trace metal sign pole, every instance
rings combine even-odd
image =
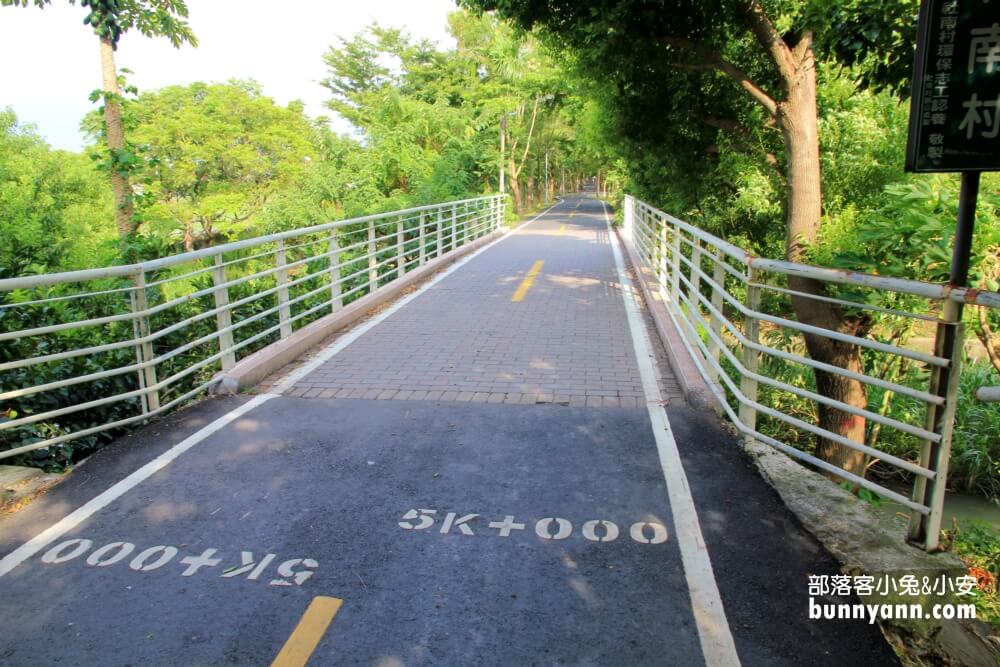
[[[935,338],[935,354],[952,360],[951,366],[934,369],[930,391],[946,401],[942,406],[928,406],[929,413],[927,423],[933,432],[943,437],[938,443],[925,441],[921,453],[921,464],[935,471],[938,475],[929,483],[920,483],[915,486],[913,499],[930,508],[932,513],[925,515],[913,514],[910,526],[910,540],[922,542],[927,551],[937,549],[950,450],[952,423],[955,407],[949,405],[957,400],[958,366],[961,361],[964,344],[961,328],[963,304],[947,298],[943,303]],[[976,208],[981,172],[963,172],[961,178],[961,186],[949,282],[951,287],[967,287],[970,267]]]
[[[987,2],[959,2],[955,0],[922,0],[919,15],[905,169],[912,172],[961,172],[962,178],[949,284],[954,288],[967,287],[971,256],[975,214],[981,171],[1000,171],[1000,25],[997,20],[997,10]],[[925,440],[921,449],[920,464],[936,472],[932,480],[916,479],[911,498],[929,509],[928,514],[913,513],[908,536],[930,550],[937,548],[963,348],[962,331],[962,304],[946,297],[942,302],[935,343],[935,355],[950,360],[950,365],[933,370],[929,392],[944,399],[942,405],[928,405],[925,425],[939,437],[937,442]]]

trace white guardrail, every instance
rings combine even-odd
[[[741,433],[834,475],[908,507],[912,512],[910,535],[930,550],[937,547],[963,346],[956,344],[954,357],[924,352],[899,344],[902,338],[861,337],[807,325],[787,318],[790,296],[824,300],[852,310],[873,312],[907,326],[922,322],[954,326],[961,341],[960,314],[949,322],[947,301],[1000,308],[1000,294],[808,266],[784,261],[757,258],[731,244],[627,195],[624,206],[624,236],[639,258],[656,277],[662,297],[684,343],[719,404]],[[915,481],[910,498],[874,481],[846,471],[806,452],[802,446],[818,437],[847,447],[911,475]],[[889,374],[880,377],[819,362],[806,355],[801,337],[804,332],[859,346],[865,359],[861,369],[892,368],[892,362],[924,368],[927,388],[914,387]],[[819,427],[816,415],[819,404],[868,420],[869,429],[891,430],[920,442],[921,459],[912,461]],[[860,408],[820,394],[808,387],[814,368],[856,380],[868,386],[869,406]],[[809,277],[840,288],[820,296],[789,290],[787,276]],[[784,394],[806,399],[813,409],[789,415],[764,401]],[[886,415],[891,400],[905,400],[920,408],[908,411],[913,423]],[[760,415],[772,430],[797,433],[801,438],[780,441],[757,426]],[[774,377],[776,369],[791,369],[802,381],[794,384]],[[944,390],[936,390],[942,369],[951,369]],[[882,293],[880,299],[863,299],[864,294]],[[768,392],[763,402],[757,393],[761,387]]]
[[[172,409],[213,386],[218,372],[231,369],[239,359],[275,341],[290,336],[294,330],[404,276],[406,272],[499,229],[504,219],[504,195],[494,195],[413,208],[319,225],[243,240],[136,264],[0,280],[0,460],[83,438],[111,438],[126,426]]]

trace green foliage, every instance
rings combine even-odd
[[[963,372],[956,412],[955,432],[953,441],[950,480],[952,485],[967,492],[974,492],[1000,501],[1000,410],[1000,404],[979,402],[975,397],[975,391],[981,387],[997,385],[998,374],[986,363],[968,364]]]
[[[977,618],[996,627],[1000,624],[1000,597],[997,580],[1000,575],[1000,531],[982,521],[969,521],[952,531],[947,531],[946,536],[950,544],[950,550],[959,556],[970,568],[970,574],[976,577],[980,585],[973,591],[972,599],[977,608]],[[984,570],[988,575],[984,577],[976,569]]]
[[[86,156],[53,151],[9,112],[0,115],[0,261],[5,276],[112,265],[124,258],[149,259],[241,238],[414,205],[476,195],[496,188],[500,114],[513,111],[508,136],[523,164],[521,183],[536,198],[540,196],[542,156],[548,151],[553,167],[566,165],[579,174],[585,160],[574,153],[572,125],[583,104],[574,98],[555,64],[539,43],[492,19],[459,14],[450,18],[459,49],[446,51],[378,27],[330,51],[332,103],[356,123],[359,138],[341,137],[305,117],[300,102],[279,107],[252,82],[197,83],[138,94],[119,77],[120,93],[95,92],[93,100],[120,105],[128,143],[113,152],[99,146],[105,140],[101,108],[83,120],[94,141]],[[128,312],[127,281],[108,281],[106,294],[78,300],[74,286],[2,295],[0,328],[32,328]],[[214,318],[191,319],[214,306],[211,294],[186,300],[151,317],[152,332],[167,332],[153,342],[155,356],[186,348],[156,366],[159,380],[185,371],[214,353]],[[0,405],[1,419],[23,418],[138,389],[136,371],[128,370],[104,379],[21,396]],[[15,447],[140,414],[137,397],[51,418],[0,433],[0,447]],[[0,387],[18,389],[135,364],[135,348],[123,348],[0,373]],[[118,323],[0,343],[0,363],[131,339],[131,328]],[[277,323],[277,314],[262,315],[278,298],[274,295],[234,308],[233,320],[250,323],[235,330],[236,343],[249,342],[240,355],[252,353],[278,337],[264,332]],[[147,295],[151,307],[211,287],[210,273],[182,276],[195,265],[150,273]],[[118,429],[23,455],[18,462],[54,469],[67,467],[121,433]],[[129,196],[143,222],[138,233],[117,244],[113,199],[101,171],[127,176],[134,192]],[[344,229],[341,243],[358,246],[341,254],[350,271],[359,273],[342,286],[347,302],[364,295],[364,229]],[[179,398],[209,379],[218,367],[216,361],[185,375],[160,396],[161,404]],[[329,262],[310,256],[325,247],[325,232],[319,244],[289,251],[289,261],[309,260],[291,271],[293,279],[325,271]],[[101,3],[124,26],[143,30],[151,16],[126,14],[143,3]],[[274,274],[231,287],[232,302],[275,288]],[[292,307],[302,325],[323,314],[321,292]],[[239,269],[248,273],[269,267],[266,259],[251,259]],[[294,296],[320,287],[319,278],[306,280],[292,290]],[[537,99],[540,107],[527,149],[532,106]],[[55,297],[59,300],[17,308],[12,303]],[[114,29],[95,12],[99,30]]]
[[[884,504],[885,500],[883,497],[865,488],[857,488],[857,494],[858,498],[875,507],[879,507]],[[843,482],[839,486],[848,491],[854,492],[854,486],[849,482]]]
[[[950,249],[957,213],[958,179],[953,175],[934,174],[905,180],[886,186],[881,205],[863,220],[848,219],[842,227],[832,226],[816,260],[829,262],[840,267],[902,277],[919,276],[932,282],[947,283],[951,258]],[[995,176],[986,175],[978,208],[970,281],[992,290],[998,288],[987,275],[992,262],[988,257],[990,249],[1000,246],[1000,192],[995,184],[1000,182]]]
[[[54,268],[69,269],[86,267],[116,238],[115,231],[106,224],[112,213],[112,199],[109,187],[84,156],[50,149],[31,127],[19,125],[13,110],[0,110],[0,239],[0,276],[7,277],[46,272]]]
[[[160,36],[167,38],[175,48],[186,42],[196,47],[197,40],[187,23],[188,11],[185,0],[80,0],[80,5],[89,10],[83,21],[84,25],[89,25],[100,38],[108,40],[115,49],[121,35],[134,28],[147,37]],[[0,0],[0,6],[27,6],[32,3],[39,8],[44,8],[52,0]],[[70,4],[74,4],[74,0],[68,0]]]
[[[348,119],[363,133],[365,146],[377,169],[366,175],[386,198],[405,202],[407,193],[422,203],[497,189],[498,138],[501,117],[507,115],[507,158],[513,157],[506,175],[514,190],[527,189],[528,199],[540,198],[544,174],[544,156],[548,154],[553,172],[565,168],[580,174],[582,142],[574,142],[573,124],[583,107],[547,50],[530,35],[523,35],[492,17],[453,13],[448,20],[458,45],[456,50],[442,51],[427,42],[415,42],[402,32],[376,26],[331,48],[324,57],[330,74],[323,83],[333,94],[328,106]]]
[[[143,235],[166,239],[188,250],[222,240],[230,240],[255,229],[258,215],[271,197],[294,181],[314,157],[317,131],[298,106],[281,107],[262,94],[257,83],[234,81],[227,84],[196,83],[186,86],[173,86],[141,95],[125,107],[125,120],[131,145],[116,158],[134,179],[146,186],[140,212],[144,222]],[[87,120],[93,134],[101,125],[96,113]]]
[[[975,558],[975,564],[995,574],[1000,574],[1000,532],[984,522],[978,521],[970,521],[954,534],[953,543],[953,549],[958,555]]]

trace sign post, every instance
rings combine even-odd
[[[955,287],[967,286],[978,192],[981,172],[1000,170],[1000,3],[987,0],[921,0],[905,168],[912,172],[961,172],[961,188],[949,284]],[[962,305],[946,299],[940,314],[934,354],[953,360],[951,366],[935,369],[931,381],[931,391],[946,400],[943,406],[928,405],[927,426],[942,438],[937,442],[923,442],[920,464],[936,472],[932,481],[920,477],[914,485],[913,500],[931,508],[928,515],[914,513],[910,522],[909,539],[922,542],[929,551],[937,548],[953,424],[956,389],[963,342],[961,333]]]

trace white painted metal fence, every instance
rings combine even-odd
[[[929,550],[937,547],[962,354],[961,343],[952,350],[923,351],[903,343],[904,337],[857,336],[814,327],[789,318],[791,296],[825,300],[857,312],[878,313],[882,319],[899,324],[895,331],[912,330],[913,325],[954,327],[962,341],[961,309],[955,306],[965,303],[1000,308],[1000,294],[821,268],[753,257],[743,250],[628,195],[624,205],[624,236],[649,271],[653,272],[674,323],[712,392],[741,433],[911,509],[910,539],[920,539]],[[835,442],[911,475],[916,482],[909,497],[866,478],[845,471],[805,451],[816,436]],[[868,420],[869,434],[891,429],[920,443],[920,460],[906,460],[872,445],[854,441],[819,427],[815,412],[819,404]],[[860,346],[864,362],[862,372],[849,370],[812,360],[801,345],[804,332]],[[814,368],[856,380],[868,386],[869,406],[861,408],[819,394],[811,385]],[[826,283],[830,294],[818,297],[789,289],[787,276],[809,277]],[[877,371],[886,367],[919,369],[926,383],[922,388]],[[783,412],[782,395],[805,399],[811,410],[796,415]],[[890,401],[909,401],[909,421],[887,416]],[[780,441],[766,431],[797,434]]]
[[[413,269],[498,229],[505,219],[502,194],[414,208],[319,225],[221,245],[131,265],[0,280],[0,460],[84,438],[110,438],[118,429],[172,409],[213,386],[218,371],[231,369],[237,360],[355,299],[378,290]]]

